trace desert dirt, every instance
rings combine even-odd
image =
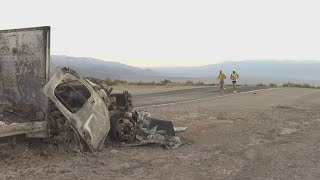
[[[7,179],[300,179],[320,179],[320,89],[280,88],[257,92],[187,103],[150,108],[145,108],[155,117],[172,120],[175,126],[187,126],[188,130],[177,135],[191,141],[192,145],[185,145],[175,149],[166,149],[156,146],[128,147],[106,147],[102,152],[77,154],[73,153],[60,153],[56,151],[54,146],[38,142],[19,142],[14,150],[7,146],[0,147],[0,178]]]

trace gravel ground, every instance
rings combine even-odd
[[[27,142],[19,143],[14,150],[6,146],[0,148],[0,178],[7,179],[300,179],[320,179],[320,130],[320,91],[315,89],[281,88],[263,91],[189,103],[151,108],[146,109],[156,117],[172,120],[176,126],[187,126],[188,130],[178,135],[191,141],[193,145],[185,145],[175,149],[165,149],[153,146],[128,148],[107,147],[101,152],[94,154],[87,153],[83,154],[62,154],[55,151],[55,147],[38,142]]]

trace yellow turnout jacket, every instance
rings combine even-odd
[[[226,79],[226,75],[223,73],[219,73],[219,75],[217,79],[220,79],[220,81],[224,81],[222,80]]]
[[[230,79],[231,78],[234,82],[238,77],[239,79],[239,75],[235,72],[236,73],[231,73]]]

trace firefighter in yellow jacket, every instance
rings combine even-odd
[[[220,81],[220,85],[221,95],[225,94],[224,93],[225,88],[224,87],[224,80],[226,79],[226,75],[224,74],[222,70],[221,69],[219,75],[217,79],[221,80]]]
[[[236,84],[237,80],[239,77],[239,76],[234,70],[231,74],[230,78],[232,81],[234,93],[237,93],[237,89]]]

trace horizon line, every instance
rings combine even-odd
[[[96,57],[81,56],[77,56],[62,54],[52,54],[49,56],[62,56],[74,58],[84,58],[97,60],[109,62],[114,62],[123,64],[136,67],[145,68],[177,68],[186,67],[184,68],[191,67],[199,67],[203,66],[219,64],[233,62],[246,62],[250,61],[255,62],[264,62],[268,61],[281,62],[303,62],[307,63],[314,62],[319,62],[320,64],[320,60],[314,59],[303,60],[293,59],[269,59],[271,58],[265,59],[267,58],[261,59],[248,59],[230,60],[220,61],[216,61],[210,64],[194,65],[176,65],[172,66],[168,65],[162,65],[158,66],[150,65],[152,66],[144,65],[134,64],[122,62],[114,59],[110,58],[110,60],[108,59]]]

